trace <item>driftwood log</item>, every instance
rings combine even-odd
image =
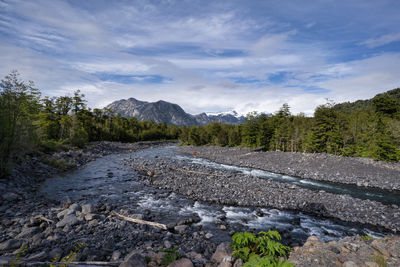
[[[167,230],[167,226],[164,224],[148,221],[143,220],[139,219],[136,219],[125,216],[114,211],[112,211],[111,214],[118,218],[129,222],[141,224],[149,225],[160,229]]]

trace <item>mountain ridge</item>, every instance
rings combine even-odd
[[[187,113],[177,104],[161,100],[154,102],[141,101],[134,98],[128,98],[115,101],[105,107],[110,109],[124,117],[135,117],[140,120],[145,121],[152,121],[156,123],[163,123],[172,124],[180,126],[205,125],[214,122],[234,124],[240,124],[244,122],[245,118],[244,116],[239,116],[236,111],[208,114],[204,112],[196,115],[194,115]]]

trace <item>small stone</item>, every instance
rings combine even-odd
[[[226,230],[227,229],[225,225],[220,225],[219,229],[220,227],[220,230]]]
[[[79,221],[75,215],[71,214],[67,216],[56,224],[57,227],[63,227],[67,225],[73,226],[74,225],[78,224],[79,222]]]
[[[177,232],[179,234],[183,234],[186,230],[188,227],[187,225],[179,225],[174,227],[175,232]]]
[[[63,253],[62,249],[58,248],[56,248],[52,249],[49,253],[49,257],[51,261],[56,260],[61,259]]]
[[[82,206],[82,213],[85,214],[89,214],[94,212],[95,210],[92,204],[86,204]]]
[[[182,258],[182,259],[175,261],[167,266],[168,267],[194,267],[193,262],[186,258]]]
[[[167,249],[171,248],[172,246],[171,242],[167,240],[165,241],[164,242],[164,247]]]
[[[347,261],[343,263],[342,267],[358,267],[358,266],[355,262],[351,261]]]
[[[234,262],[233,267],[242,267],[243,266],[243,262],[242,259],[238,259]]]
[[[114,262],[115,261],[119,260],[121,256],[121,252],[118,250],[117,250],[113,252],[111,258]]]
[[[211,239],[214,235],[210,233],[206,233],[208,234],[205,234],[205,238],[207,239]]]
[[[95,219],[98,219],[99,217],[98,215],[89,213],[90,214],[86,214],[84,218],[86,221],[91,221]]]

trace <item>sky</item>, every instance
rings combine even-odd
[[[186,111],[193,114],[234,110],[242,114],[254,111],[272,113],[278,110],[284,103],[288,103],[293,114],[304,113],[311,116],[316,106],[332,101],[336,103],[370,98],[377,94],[400,86],[400,0],[269,0],[251,1],[161,0],[157,1],[59,0],[0,0],[0,76],[4,77],[13,70],[18,70],[23,80],[33,80],[44,96],[72,95],[78,88],[85,94],[89,107],[102,108],[113,101],[132,97],[145,101],[163,100],[178,104]]]

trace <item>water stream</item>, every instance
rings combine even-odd
[[[378,237],[383,235],[371,229],[360,228],[358,224],[343,222],[322,218],[317,218],[300,212],[284,211],[266,208],[260,209],[249,207],[238,207],[218,205],[214,205],[189,199],[184,196],[146,186],[138,181],[138,174],[129,169],[126,161],[133,158],[137,160],[145,159],[154,161],[156,164],[160,159],[173,160],[185,164],[202,164],[211,168],[222,168],[234,172],[241,172],[258,177],[276,179],[306,186],[310,188],[316,185],[306,183],[301,179],[245,168],[214,163],[210,161],[180,154],[174,151],[175,146],[170,147],[152,148],[128,154],[117,154],[109,155],[91,162],[69,173],[46,180],[40,192],[49,199],[61,199],[68,196],[73,201],[109,203],[120,208],[126,208],[133,213],[146,213],[157,214],[158,221],[162,223],[176,222],[182,219],[199,216],[202,220],[197,224],[202,226],[202,230],[214,233],[214,241],[226,241],[231,239],[228,233],[219,229],[219,224],[228,224],[231,229],[243,230],[256,229],[260,230],[275,229],[285,233],[292,241],[300,243],[305,241],[308,236],[316,235],[327,241],[336,240],[347,235],[366,234]],[[331,185],[322,185],[328,191]]]

